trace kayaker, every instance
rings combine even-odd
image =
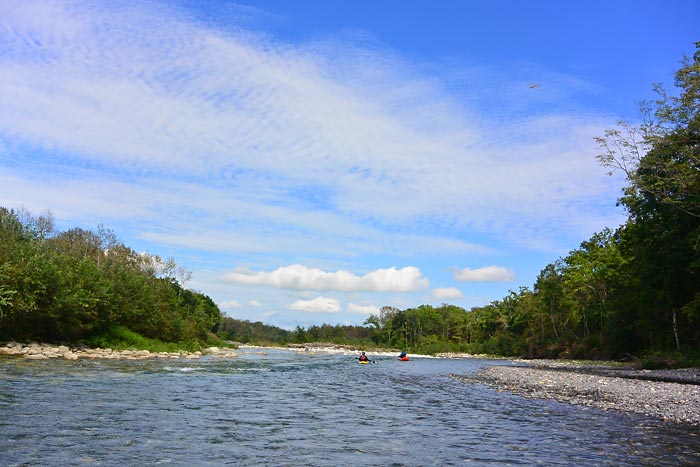
[[[369,361],[369,358],[366,356],[364,351],[363,351],[358,359],[360,360],[358,361]]]
[[[407,356],[406,352],[401,352],[398,358],[402,361],[409,361],[409,357]]]

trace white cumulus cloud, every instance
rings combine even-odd
[[[379,307],[372,305],[358,305],[353,303],[349,303],[347,307],[347,312],[354,314],[365,315],[378,314],[380,310]]]
[[[340,304],[338,300],[330,298],[319,297],[312,300],[298,300],[289,305],[289,309],[296,311],[316,313],[338,313],[340,310]]]
[[[453,287],[447,288],[437,288],[432,291],[432,297],[436,299],[442,299],[440,300],[449,299],[454,299],[463,298],[464,296],[460,290]]]
[[[510,269],[497,266],[487,266],[477,269],[465,268],[455,272],[454,277],[457,280],[465,282],[510,282],[515,280],[515,273]]]
[[[224,302],[219,305],[222,309],[229,309],[238,308],[241,306],[239,302],[235,300],[229,300],[225,302]]]
[[[378,269],[361,276],[343,270],[329,272],[316,268],[311,268],[298,264],[282,267],[270,272],[262,271],[237,270],[226,275],[225,280],[236,283],[248,285],[263,285],[286,289],[305,290],[329,290],[349,292],[354,291],[389,292],[408,292],[429,287],[429,281],[421,273],[419,268],[410,266],[399,269],[393,267],[385,269]]]

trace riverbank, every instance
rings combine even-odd
[[[314,354],[328,354],[355,355],[364,350],[371,357],[395,357],[399,355],[401,350],[397,349],[377,348],[359,346],[355,345],[335,344],[319,342],[314,343],[294,344],[287,344],[286,346],[270,347],[237,343],[237,348],[263,348],[287,350],[298,352],[306,352]],[[433,355],[411,353],[409,357],[424,358],[475,358],[496,359],[501,358],[482,354],[450,353],[440,353]]]
[[[465,382],[482,384],[525,397],[550,399],[573,404],[648,416],[671,422],[700,426],[700,368],[673,370],[635,370],[630,368],[580,364],[575,363],[537,362],[522,366],[491,366],[483,368],[472,375],[452,375],[455,379]]]
[[[70,360],[89,359],[114,359],[137,360],[152,358],[169,359],[198,359],[206,355],[216,358],[234,358],[238,356],[235,350],[216,347],[211,347],[200,351],[190,352],[186,351],[168,352],[151,352],[147,350],[115,350],[108,348],[104,349],[100,348],[72,347],[43,343],[30,343],[26,344],[14,342],[10,342],[0,345],[0,355],[20,357],[36,360],[59,358]]]
[[[234,358],[239,355],[235,350],[228,348],[210,347],[201,351],[189,352],[184,350],[168,352],[151,352],[147,350],[116,350],[109,348],[89,348],[85,346],[73,347],[43,343],[27,343],[9,342],[0,344],[0,356],[12,356],[38,360],[61,358],[69,360],[88,359],[119,359],[136,360],[150,358],[191,359],[197,359],[207,355],[216,358]],[[283,350],[316,354],[335,354],[354,355],[359,353],[360,349],[354,346],[319,343],[309,344],[290,344],[284,347],[272,347],[242,344],[236,344],[239,349]],[[373,357],[393,357],[398,355],[399,351],[380,349],[367,349],[367,353]]]

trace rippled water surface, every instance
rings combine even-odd
[[[300,354],[284,351],[243,350],[236,360],[60,361],[0,360],[0,465],[230,465],[253,466],[376,466],[529,465],[700,466],[699,431],[637,416],[617,414],[547,401],[526,399],[477,385],[458,382],[447,375],[469,373],[492,361],[421,359],[403,362],[388,358],[371,365],[359,365],[349,356]]]

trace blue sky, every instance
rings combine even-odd
[[[651,83],[670,85],[682,55],[691,55],[700,30],[700,4],[694,1],[529,1],[360,1],[254,2],[194,1],[171,2],[49,1],[5,0],[0,7],[0,204],[38,214],[50,209],[60,228],[108,226],[132,248],[175,260],[193,274],[186,286],[210,295],[228,316],[289,327],[317,324],[359,324],[382,306],[408,307],[449,302],[467,308],[487,304],[522,286],[531,287],[540,270],[603,228],[619,226],[625,214],[615,206],[623,181],[597,166],[595,138],[620,119],[636,120],[639,100],[651,98]]]

